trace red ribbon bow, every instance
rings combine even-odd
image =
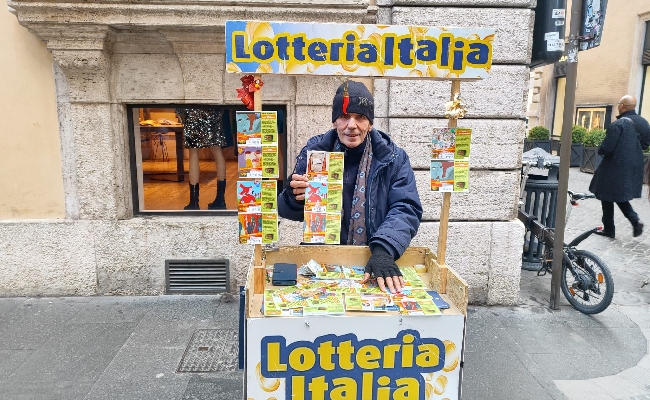
[[[241,78],[242,84],[242,88],[237,88],[237,97],[241,99],[242,103],[250,110],[253,110],[254,106],[254,98],[253,93],[261,89],[264,84],[261,79],[255,79],[253,75],[246,75]]]

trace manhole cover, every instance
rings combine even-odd
[[[177,372],[205,372],[228,371],[234,371],[238,369],[238,334],[237,330],[220,330],[207,329],[203,330],[197,330],[193,335],[180,362]]]

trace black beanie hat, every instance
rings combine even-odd
[[[347,82],[348,89],[349,103],[347,106],[347,113],[354,113],[361,114],[367,117],[370,123],[373,124],[374,114],[374,99],[371,93],[363,83],[351,80]],[[343,109],[344,101],[344,88],[347,83],[344,83],[339,86],[333,99],[332,122],[345,113]]]

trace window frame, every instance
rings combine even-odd
[[[229,217],[238,215],[237,208],[224,210],[140,210],[140,202],[138,190],[138,173],[136,159],[135,142],[135,129],[133,113],[134,109],[145,108],[206,108],[220,110],[229,109],[237,111],[251,111],[243,105],[230,104],[194,103],[190,104],[184,103],[130,103],[125,105],[126,109],[129,148],[129,167],[131,175],[131,192],[133,217],[146,216],[220,216]],[[288,141],[287,112],[288,106],[285,104],[270,104],[262,106],[262,111],[283,111],[282,125],[283,129],[278,132],[278,138],[284,136],[285,140],[284,146],[279,140],[279,152],[284,160],[283,168],[279,173],[277,188],[279,194],[282,191],[287,174],[287,155]],[[235,141],[234,146],[238,146]]]
[[[577,106],[575,112],[575,117],[574,124],[576,125],[583,126],[579,121],[579,113],[582,111],[590,111],[590,125],[593,120],[593,116],[594,112],[603,112],[602,124],[602,128],[598,127],[601,129],[607,129],[608,125],[608,119],[607,117],[610,110],[608,106],[604,105],[590,105],[588,106]],[[584,128],[588,130],[594,129],[589,127]]]

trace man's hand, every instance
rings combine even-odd
[[[305,193],[307,185],[308,179],[306,175],[292,174],[291,179],[289,186],[292,188],[292,192],[294,196],[297,201],[304,201],[305,197]]]
[[[361,283],[366,283],[370,278],[372,274],[377,280],[378,286],[382,292],[386,292],[386,286],[390,293],[400,293],[405,284],[400,270],[393,258],[383,247],[378,245],[372,248],[372,255],[366,266],[364,277]]]

